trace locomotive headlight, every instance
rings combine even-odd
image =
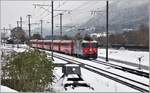
[[[90,47],[89,51],[92,52],[92,49]]]

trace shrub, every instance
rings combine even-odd
[[[6,72],[3,75],[5,74],[6,79],[2,79],[2,85],[7,85],[7,86],[19,91],[27,92],[31,91],[33,92],[37,91],[39,92],[44,91],[45,87],[46,87],[53,82],[53,74],[54,64],[50,61],[48,60],[47,55],[45,52],[40,51],[36,49],[32,49],[34,50],[29,50],[21,53],[13,54],[7,58],[8,61],[6,65],[2,67],[3,72]]]

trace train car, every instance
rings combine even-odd
[[[41,49],[45,48],[44,47],[44,40],[37,40],[37,47]]]
[[[74,55],[74,47],[73,47],[74,45],[74,41],[72,40],[61,40],[60,44],[59,42],[60,46],[59,48],[61,49],[59,51],[66,54],[73,55]]]
[[[28,45],[34,48],[38,47],[37,46],[37,40],[30,40],[30,45]]]
[[[53,40],[53,49],[52,47],[52,40],[31,40],[31,46],[34,47],[45,49],[49,50],[54,49],[52,50],[54,51],[66,54],[72,55],[76,55],[77,57],[88,58],[95,58],[93,59],[97,58],[97,43],[96,41],[92,41],[80,40],[82,41],[74,40]]]
[[[47,50],[51,50],[51,42],[50,44],[51,40],[44,40],[43,44],[44,44],[43,48]]]

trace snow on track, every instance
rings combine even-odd
[[[110,79],[108,79],[104,77],[90,71],[83,68],[81,68],[81,73],[82,77],[85,81],[87,83],[92,87],[95,89],[93,90],[89,89],[91,88],[81,87],[77,87],[73,89],[70,87],[66,88],[68,89],[66,91],[61,84],[63,83],[61,82],[65,83],[61,78],[60,80],[58,79],[62,76],[60,75],[64,75],[62,73],[61,67],[56,67],[55,70],[55,74],[57,74],[58,80],[58,82],[54,84],[53,85],[54,90],[57,92],[138,92],[138,91],[126,86],[116,82]]]
[[[88,60],[85,60],[77,58],[70,56],[57,53],[53,53],[64,57],[65,57],[73,59],[81,62],[85,64],[93,66],[107,71],[115,73],[119,75],[121,75],[130,79],[137,79],[135,80],[148,85],[149,83],[149,79],[148,79],[144,77],[139,76],[129,73],[115,69],[107,66],[95,63]],[[148,90],[148,87],[145,87],[140,85],[133,82],[132,83],[136,85],[137,85],[142,88],[144,88]],[[132,81],[125,80],[130,83]]]

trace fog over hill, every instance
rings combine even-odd
[[[133,29],[143,24],[148,24],[148,0],[117,0],[110,4],[109,5],[109,31],[113,33],[114,32],[122,32],[122,29]],[[85,23],[86,24],[81,25],[80,28],[89,28],[94,27],[94,29],[89,31],[90,30],[84,31],[78,31],[73,29],[72,31],[65,33],[70,36],[70,35],[74,35],[75,33],[80,32],[83,34],[85,33],[102,32],[107,31],[105,30],[106,20],[106,8],[103,9],[104,12],[97,13],[97,15],[96,15]]]
[[[124,30],[122,29],[134,29],[138,27],[143,24],[148,24],[149,16],[148,12],[149,12],[148,8],[149,0],[115,0],[111,3],[109,3],[109,32],[112,33],[123,32]],[[103,32],[107,31],[105,30],[106,24],[106,7],[102,7],[104,8],[98,9],[103,12],[99,12],[94,15],[89,19],[88,17],[87,20],[87,21],[79,25],[80,24],[68,24],[69,26],[72,25],[76,25],[76,27],[68,28],[70,29],[66,28],[63,27],[63,35],[74,36],[76,33],[81,32],[81,34],[86,34]],[[51,33],[50,27],[49,27],[45,27],[43,31],[44,36],[52,34]],[[55,35],[59,35],[59,28],[56,28],[54,32]],[[36,31],[40,31],[40,29],[38,28],[36,28]],[[85,17],[84,20],[86,17],[85,15]],[[92,5],[91,6],[92,8]],[[94,5],[93,6],[94,8]]]

